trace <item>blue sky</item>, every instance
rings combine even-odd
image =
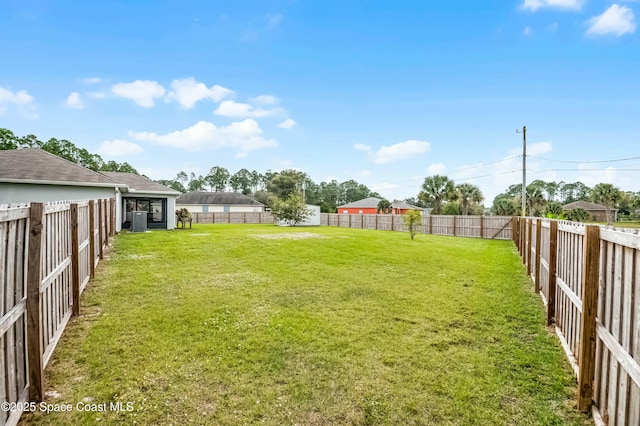
[[[19,135],[36,134],[42,141],[52,137],[69,140],[109,160],[126,161],[151,178],[173,178],[179,170],[205,175],[212,166],[263,171],[295,168],[307,172],[314,181],[354,179],[392,199],[416,196],[424,177],[436,173],[446,174],[457,182],[472,182],[484,190],[487,205],[510,184],[521,182],[521,153],[522,139],[514,130],[526,124],[529,150],[528,181],[535,179],[614,183],[625,190],[640,191],[640,160],[606,163],[587,162],[640,156],[640,39],[637,29],[640,1],[569,0],[403,1],[114,1],[92,2],[29,0],[0,0],[0,124]]]

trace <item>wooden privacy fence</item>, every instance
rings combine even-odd
[[[609,425],[640,425],[640,235],[632,231],[537,218],[513,218],[514,239],[528,272],[532,277],[536,291],[540,293],[545,305],[548,325],[554,325],[557,333],[577,375],[579,388],[578,405],[581,410],[592,409],[596,422]]]
[[[34,203],[22,205],[0,206],[0,402],[19,407],[26,401],[41,401],[43,394],[43,371],[49,361],[67,323],[72,315],[79,315],[79,301],[80,295],[94,274],[95,267],[104,254],[104,250],[115,231],[115,200],[102,200],[93,201]],[[16,425],[22,410],[4,411],[0,411],[0,424]]]
[[[216,213],[192,213],[193,223],[212,224],[274,224],[274,219],[270,212],[218,212]]]
[[[459,236],[492,239],[503,239],[507,240],[512,238],[512,218],[504,216],[464,216],[430,215],[422,217],[422,222],[418,229],[418,233],[441,235]],[[320,213],[320,224],[326,226],[335,226],[349,228],[381,230],[405,231],[403,215],[393,214],[336,214]]]

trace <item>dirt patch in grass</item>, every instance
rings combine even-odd
[[[128,254],[121,257],[122,259],[131,260],[136,260],[151,259],[155,257],[154,255],[148,255],[132,254]]]
[[[268,234],[258,234],[253,236],[254,238],[274,240],[275,239],[282,239],[297,240],[315,238],[322,239],[326,239],[330,237],[324,235],[307,232],[301,232],[299,233],[290,233]]]

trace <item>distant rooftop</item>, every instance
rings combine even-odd
[[[252,198],[243,194],[234,192],[216,192],[194,191],[183,194],[176,199],[176,205],[233,205],[256,206],[263,206],[265,205]]]
[[[606,211],[606,206],[586,201],[577,201],[562,206],[564,210],[571,210],[575,209],[580,208],[587,211],[599,210]]]
[[[369,197],[364,199],[345,204],[337,207],[338,208],[377,208],[378,204],[382,199],[375,197]]]
[[[144,192],[163,193],[179,195],[179,192],[151,180],[143,176],[132,173],[116,172],[100,172],[115,181],[127,185],[130,192]]]

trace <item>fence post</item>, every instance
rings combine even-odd
[[[94,200],[89,200],[89,242],[90,264],[90,279],[93,279],[95,274],[95,226],[95,204]]]
[[[433,217],[430,213],[429,216],[429,234],[433,234],[432,227],[432,223]]]
[[[528,219],[527,222],[527,233],[528,237],[527,242],[527,275],[531,276],[531,271],[532,243],[532,229],[533,219]]]
[[[378,230],[378,215],[376,212],[375,219],[375,229]]]
[[[116,224],[115,226],[116,217],[115,200],[115,199],[110,199],[110,205],[111,219],[110,223],[111,223],[110,235],[113,236],[115,235]]]
[[[541,219],[537,219],[536,224],[536,242],[535,251],[536,249],[535,268],[534,270],[535,274],[535,279],[534,284],[536,293],[540,293],[540,271],[541,249],[541,239],[542,223]]]
[[[244,224],[248,223],[246,221],[246,212],[244,212],[243,215],[243,222]]]
[[[480,237],[481,239],[484,238],[484,217],[482,214],[480,217]]]
[[[72,274],[72,316],[80,316],[80,311],[79,303],[80,295],[80,283],[79,260],[78,222],[78,205],[74,203],[70,205],[71,221],[71,252]]]
[[[27,319],[27,333],[29,392],[29,401],[41,402],[43,394],[43,370],[41,316],[41,265],[42,245],[45,235],[44,222],[44,205],[40,203],[30,203],[30,220],[27,279],[27,299],[26,303]]]
[[[98,227],[99,249],[99,257],[102,261],[103,257],[103,245],[104,243],[103,238],[103,234],[102,230],[103,226],[103,205],[102,200],[98,199]]]
[[[365,214],[361,215],[361,229],[364,229],[364,215]]]
[[[556,279],[557,257],[558,222],[554,220],[550,220],[549,259],[548,266],[549,270],[548,281],[547,312],[547,325],[550,326],[553,324],[555,315],[556,288],[557,284]]]
[[[453,217],[453,236],[456,236],[457,232],[456,227],[457,219],[456,221],[457,216],[455,214]]]
[[[520,226],[521,230],[521,248],[520,252],[522,259],[523,264],[526,264],[526,255],[527,233],[527,219],[525,218],[521,220]]]
[[[103,204],[104,224],[105,224],[104,233],[104,241],[105,247],[109,247],[109,233],[108,220],[109,214],[107,206],[108,206],[108,202],[107,198],[102,200]]]
[[[578,382],[579,389],[578,404],[579,409],[583,411],[589,410],[591,406],[593,393],[593,385],[595,370],[596,340],[596,322],[599,276],[600,254],[600,227],[596,225],[587,225],[585,229],[585,234],[582,281],[582,301],[581,334],[579,345],[579,356],[580,364]]]

